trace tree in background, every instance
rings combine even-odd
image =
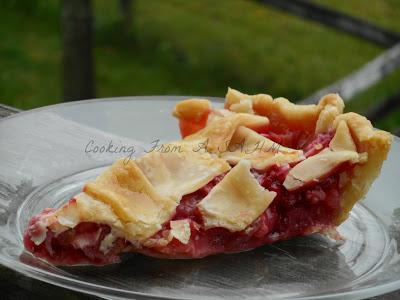
[[[63,52],[63,97],[64,101],[87,99],[95,97],[94,76],[93,47],[93,28],[92,5],[91,0],[62,0],[62,16]]]
[[[132,20],[132,7],[133,1],[131,0],[119,0],[119,6],[122,19],[122,21],[123,31],[126,37],[128,36],[130,31]]]

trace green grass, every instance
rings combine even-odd
[[[132,29],[128,38],[122,34],[120,17],[116,1],[94,0],[95,27],[96,97],[155,94],[189,94],[223,96],[228,85],[250,93],[266,92],[276,96],[283,96],[295,101],[307,96],[314,91],[341,78],[379,54],[383,49],[375,45],[329,28],[281,12],[252,1],[238,0],[227,1],[137,0],[134,8]],[[62,97],[61,74],[62,49],[59,22],[60,9],[58,1],[48,1],[6,0],[7,5],[0,11],[1,22],[0,31],[0,64],[3,70],[0,74],[0,102],[24,109],[60,102]],[[387,93],[389,84],[395,90],[395,84],[390,82],[368,92],[366,98],[375,99]],[[399,18],[390,22],[400,24]]]
[[[0,102],[21,108],[30,108],[56,102],[60,99],[60,95],[61,83],[58,79],[61,73],[60,64],[61,51],[60,42],[60,33],[58,27],[54,25],[59,19],[54,15],[50,15],[48,21],[45,22],[41,21],[41,15],[31,15],[28,9],[26,11],[19,8],[19,12],[13,7],[6,7],[1,9],[0,15],[2,26],[0,26],[0,64],[1,68],[0,77]],[[53,26],[48,26],[52,22]]]
[[[143,17],[137,20],[137,35],[139,40],[146,42],[145,47],[157,49],[157,53],[167,56],[179,68],[174,76],[179,76],[179,82],[185,83],[187,77],[198,84],[189,83],[187,87],[181,86],[190,93],[223,95],[228,85],[242,89],[250,93],[264,91],[276,96],[283,96],[297,100],[315,89],[343,76],[378,53],[380,49],[367,43],[358,41],[332,30],[306,22],[297,18],[250,1],[230,1],[229,7],[223,2],[208,1],[196,2],[175,0],[166,2],[164,1],[138,2],[137,13]],[[361,53],[356,59],[350,59],[348,54],[354,51]],[[158,12],[163,10],[163,16]]]
[[[97,89],[97,97],[142,94],[176,94],[223,95],[227,86],[237,87],[250,93],[261,91],[294,99],[298,99],[343,76],[381,52],[378,47],[326,28],[268,8],[249,1],[230,1],[228,6],[224,1],[206,1],[196,2],[179,0],[169,1],[137,1],[134,13],[134,22],[132,30],[136,43],[130,42],[121,37],[120,20],[115,1],[97,0],[95,4],[96,28],[96,45],[95,49]],[[0,12],[3,24],[0,64],[8,71],[1,75],[0,88],[0,101],[23,108],[29,108],[60,101],[61,48],[58,5],[53,3],[49,8],[43,3],[52,3],[41,0],[38,5],[26,10],[10,5]],[[350,55],[355,52],[359,53],[354,59]]]

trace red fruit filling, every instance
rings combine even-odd
[[[174,238],[166,245],[147,247],[136,249],[128,242],[120,238],[114,241],[108,252],[104,253],[100,250],[101,241],[111,232],[110,226],[91,223],[80,223],[74,228],[55,235],[51,230],[47,231],[44,241],[37,246],[32,240],[42,229],[39,221],[42,215],[50,214],[53,210],[46,210],[40,215],[32,218],[24,237],[25,248],[37,256],[57,264],[107,264],[119,261],[119,254],[128,248],[149,255],[159,257],[192,258],[198,258],[213,254],[244,251],[266,244],[308,234],[327,231],[335,227],[335,222],[341,212],[339,178],[341,173],[351,171],[352,167],[348,164],[343,164],[326,178],[305,189],[289,192],[284,188],[283,183],[287,174],[292,166],[274,166],[262,171],[252,170],[255,177],[262,186],[277,193],[275,199],[265,212],[243,231],[237,232],[231,232],[224,228],[214,228],[206,230],[202,228],[203,221],[200,213],[196,206],[226,174],[221,174],[206,185],[195,192],[184,196],[181,201],[172,220],[188,219],[190,223],[191,233],[190,239],[186,245]],[[324,133],[317,136],[302,147],[306,156],[313,156],[327,146],[334,133]],[[284,142],[288,146],[306,142],[306,137],[297,136],[290,142]],[[285,133],[280,135],[268,134],[268,137],[278,142],[289,139]],[[168,221],[163,227],[153,238],[162,238],[170,228]]]
[[[332,228],[341,208],[340,207],[339,174],[333,175],[305,191],[288,192],[282,185],[285,177],[291,167],[280,167],[274,166],[264,173],[253,171],[262,186],[277,193],[275,199],[266,211],[245,230],[233,233],[224,228],[213,228],[206,231],[196,224],[202,224],[201,215],[196,206],[204,197],[205,193],[202,189],[191,194],[184,196],[178,208],[173,220],[189,219],[191,226],[191,237],[188,243],[184,244],[174,238],[168,245],[140,250],[145,254],[162,257],[198,258],[214,254],[244,251],[258,247],[265,244],[326,230]]]
[[[106,253],[100,252],[100,244],[111,231],[110,226],[87,222],[80,223],[76,226],[57,235],[50,230],[47,230],[45,239],[41,244],[37,245],[31,239],[34,234],[37,234],[40,229],[39,220],[42,216],[42,213],[39,216],[33,217],[27,230],[24,237],[24,244],[27,250],[33,253],[37,256],[55,264],[62,265],[92,264],[99,265],[109,264],[119,262],[119,254],[130,244],[124,240],[120,238],[115,241],[112,248]]]

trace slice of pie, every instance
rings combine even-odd
[[[81,193],[75,196],[59,209],[47,209],[31,219],[24,237],[25,248],[37,256],[55,264],[69,265],[80,264],[95,264],[100,265],[118,262],[122,252],[136,252],[155,257],[170,258],[199,258],[214,254],[244,251],[266,244],[314,233],[321,233],[336,239],[341,239],[335,228],[348,217],[355,203],[363,197],[378,174],[390,148],[391,134],[374,129],[366,118],[354,113],[343,114],[344,103],[338,94],[330,94],[322,98],[317,105],[296,105],[283,98],[274,99],[268,95],[262,94],[250,96],[229,88],[224,109],[213,109],[209,101],[202,99],[190,99],[177,103],[173,115],[178,118],[183,139],[166,145],[167,151],[153,151],[135,160],[116,162],[95,180],[86,184]]]

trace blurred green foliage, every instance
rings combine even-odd
[[[94,0],[96,81],[97,97],[153,94],[170,94],[223,96],[228,85],[249,93],[265,92],[275,96],[283,96],[296,101],[318,89],[341,78],[379,54],[384,49],[360,39],[270,8],[254,1],[236,0],[229,1],[139,0],[134,1],[132,26],[127,37],[121,28],[122,23],[117,1]],[[59,102],[62,96],[61,81],[61,60],[62,54],[59,1],[3,0],[4,4],[0,14],[2,25],[0,29],[0,64],[2,68],[0,75],[0,102],[25,109]],[[359,106],[354,104],[355,109],[362,110],[364,101],[370,103],[389,95],[400,78],[400,71],[392,78],[379,84],[363,95]],[[400,16],[395,0],[386,2],[384,12],[392,16],[394,10]],[[350,0],[342,2],[356,3],[343,8],[354,14],[360,13],[356,4],[364,1]],[[361,16],[374,18],[378,13],[373,9],[366,9]],[[400,24],[400,17],[390,21],[390,28]]]

